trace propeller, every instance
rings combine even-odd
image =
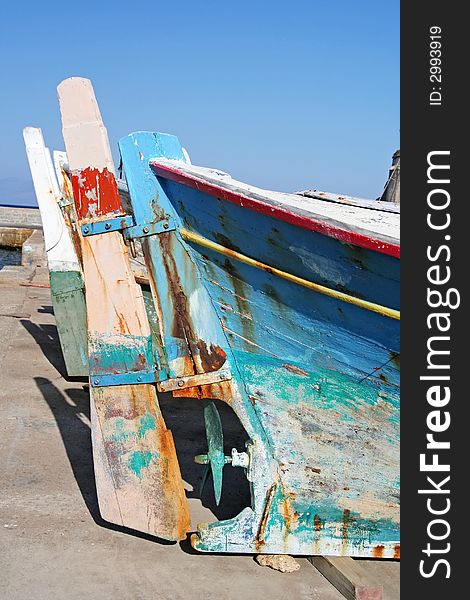
[[[195,456],[194,461],[198,464],[206,465],[201,484],[201,496],[210,471],[212,471],[213,482],[216,505],[218,506],[221,498],[223,478],[223,466],[230,463],[234,466],[241,466],[245,468],[248,466],[249,458],[245,452],[239,453],[233,448],[231,456],[225,456],[224,451],[223,434],[222,425],[219,413],[213,401],[205,403],[204,410],[204,417],[208,449],[207,454],[202,454]]]

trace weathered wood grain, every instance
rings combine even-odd
[[[23,131],[29,163],[42,220],[50,278],[53,308],[58,332],[67,372],[69,376],[83,376],[88,374],[86,331],[86,315],[82,276],[77,256],[70,234],[58,205],[61,195],[49,151],[45,146],[41,130],[33,127],[26,127]]]
[[[189,526],[188,509],[171,432],[166,427],[159,408],[155,387],[151,385],[126,385],[99,389],[90,385],[92,433],[95,473],[100,510],[103,518],[111,522],[171,540],[183,539]],[[87,308],[90,376],[143,370],[153,368],[153,359],[148,350],[151,345],[151,334],[140,287],[135,283],[126,247],[119,232],[110,232],[82,239],[82,259],[87,292]],[[74,198],[79,224],[123,214],[114,174],[114,169],[107,136],[90,82],[86,79],[72,78],[61,83],[58,88],[63,125],[63,132],[72,179]]]
[[[308,557],[311,563],[329,580],[347,600],[383,600],[383,587],[372,577],[367,572],[361,565],[359,561],[356,561],[349,557],[323,556]]]
[[[163,157],[151,161],[152,168],[162,177],[225,200],[261,214],[274,216],[279,219],[310,231],[316,231],[340,241],[394,256],[399,256],[399,214],[390,212],[372,210],[364,205],[333,202],[327,202],[313,198],[261,189],[243,182],[233,180],[228,174],[212,169],[187,164],[180,161],[169,160]]]
[[[259,461],[252,453],[247,474],[257,506],[228,521],[201,526],[192,541],[195,548],[205,551],[285,553],[396,557],[399,553],[399,321],[370,310],[367,305],[351,304],[300,285],[296,277],[319,283],[354,297],[399,310],[398,214],[388,212],[385,218],[378,210],[297,198],[285,202],[274,192],[267,192],[187,164],[158,157],[150,160],[160,185],[185,228],[179,231],[210,295],[227,341],[221,344],[242,391],[242,405],[227,397],[249,434],[268,438],[264,451],[278,463],[278,473],[265,488]],[[217,327],[209,310],[204,311],[207,326]],[[356,234],[356,226],[364,232],[369,226],[368,239]],[[350,214],[349,222],[340,222],[339,215]],[[254,411],[258,421],[243,419]],[[238,261],[239,254],[256,260]],[[167,335],[165,345],[171,348],[172,340]],[[349,242],[339,238],[348,231]],[[294,277],[279,277],[279,270]],[[259,261],[274,268],[262,268]],[[316,206],[314,214],[306,208]]]

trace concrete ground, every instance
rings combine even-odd
[[[209,600],[253,599],[340,600],[343,596],[305,559],[298,559],[301,569],[294,573],[282,574],[256,564],[252,556],[196,554],[187,542],[170,544],[112,526],[99,518],[94,484],[88,414],[88,394],[85,380],[67,381],[63,376],[64,368],[52,312],[49,288],[19,286],[19,281],[29,276],[35,284],[48,284],[47,270],[39,267],[34,274],[19,272],[0,285],[0,598],[11,600],[97,599],[130,600],[174,599]],[[247,488],[237,469],[227,470],[221,509],[215,507],[209,481],[200,500],[201,467],[193,464],[192,456],[205,450],[201,407],[190,401],[164,399],[162,408],[168,426],[174,433],[183,476],[186,483],[193,523],[234,516],[247,502]],[[242,435],[234,415],[222,413],[228,444],[243,448]]]

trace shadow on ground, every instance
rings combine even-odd
[[[25,329],[29,332],[41,349],[44,355],[55,369],[65,378],[67,374],[62,352],[60,350],[60,343],[57,330],[55,324],[37,324],[27,319],[21,319],[20,322]],[[46,312],[53,307],[44,306],[38,312]]]
[[[50,379],[40,377],[34,378],[55,419],[74,475],[85,503],[94,521],[100,526],[164,544],[173,543],[105,522],[99,512],[94,476],[91,441],[88,385],[80,378],[67,379],[56,327],[51,324],[35,324],[28,320],[21,320],[22,324],[35,340],[48,360],[70,384],[62,393]],[[201,486],[204,467],[194,463],[194,455],[208,452],[203,415],[203,407],[200,400],[192,398],[174,398],[169,394],[161,394],[158,399],[167,426],[172,432],[183,479],[191,489],[187,493],[188,498],[199,498],[204,506],[210,509],[218,521],[234,517],[245,507],[250,505],[249,487],[243,469],[226,466],[224,470],[224,482],[220,505],[216,506],[212,484],[212,477],[208,478],[201,495]],[[223,424],[225,453],[229,454],[233,447],[239,451],[244,450],[247,436],[235,414],[229,406],[222,402],[216,402]],[[180,544],[185,552],[194,552],[186,540]]]

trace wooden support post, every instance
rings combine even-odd
[[[365,570],[361,565],[359,561],[355,561],[351,557],[327,556],[313,556],[308,559],[322,574],[343,596],[349,600],[383,600],[383,587],[374,580]]]
[[[68,376],[88,376],[85,300],[84,296],[82,276],[77,255],[69,232],[58,204],[61,196],[49,151],[45,146],[42,131],[38,128],[26,127],[23,132],[27,154],[43,226],[50,281],[53,308],[62,351]]]
[[[184,539],[189,526],[189,512],[171,432],[167,429],[160,410],[154,385],[137,383],[107,387],[96,387],[102,375],[135,374],[153,369],[152,338],[141,289],[133,277],[126,245],[120,232],[110,231],[88,237],[80,237],[87,299],[87,319],[89,350],[92,437],[95,474],[100,511],[104,520],[170,540]],[[60,84],[58,90],[63,126],[63,133],[71,176],[78,226],[124,215],[118,192],[108,138],[90,81],[71,77]]]

